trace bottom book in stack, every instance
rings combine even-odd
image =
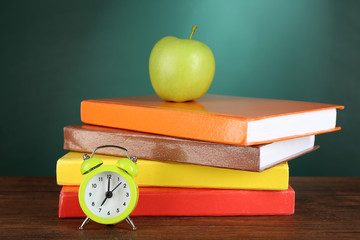
[[[137,206],[130,216],[223,216],[246,215],[289,215],[294,213],[295,193],[293,189],[289,186],[287,190],[278,190],[274,191],[268,190],[244,190],[232,189],[178,188],[156,187],[139,187],[139,198]],[[59,218],[71,218],[86,217],[80,207],[78,199],[78,186],[64,186],[60,192],[59,213]]]
[[[289,215],[294,213],[295,199],[295,191],[288,185],[289,175],[288,163],[283,163],[262,172],[254,172],[178,163],[144,160],[138,160],[139,175],[134,179],[139,186],[139,201],[131,216],[220,216],[243,215]],[[82,157],[84,153],[70,152],[57,161],[57,183],[63,186],[60,193],[59,218],[73,218],[85,216],[80,207],[78,200],[78,189],[83,177],[80,173],[80,166],[83,161]],[[105,155],[95,155],[102,160],[105,165],[114,165],[119,158]]]

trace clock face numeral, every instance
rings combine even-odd
[[[130,203],[131,195],[129,191],[128,183],[122,176],[115,172],[100,172],[91,178],[85,188],[85,203],[89,210],[94,214],[100,217],[105,218],[111,218],[115,217],[124,212]]]

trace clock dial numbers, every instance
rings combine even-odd
[[[130,190],[127,182],[122,176],[117,173],[113,172],[100,172],[92,177],[89,181],[85,189],[85,202],[89,210],[96,215],[103,218],[111,218],[115,217],[124,212],[129,204],[130,200]]]

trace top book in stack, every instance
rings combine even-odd
[[[336,109],[341,109],[345,107],[338,105],[297,101],[254,98],[217,95],[206,95],[195,101],[183,103],[166,102],[155,95],[142,96],[81,101],[81,119],[84,123],[102,126],[125,129],[203,141],[246,146],[278,141],[339,130],[341,128],[336,126]]]

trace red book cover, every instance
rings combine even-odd
[[[275,191],[263,190],[244,190],[222,189],[203,189],[181,188],[139,187],[139,200],[137,206],[130,216],[225,216],[248,215],[290,215],[294,213],[295,203],[295,191],[290,187],[286,190]],[[78,186],[64,186],[60,192],[59,207],[59,218],[80,218],[85,216],[80,207],[78,199]]]

